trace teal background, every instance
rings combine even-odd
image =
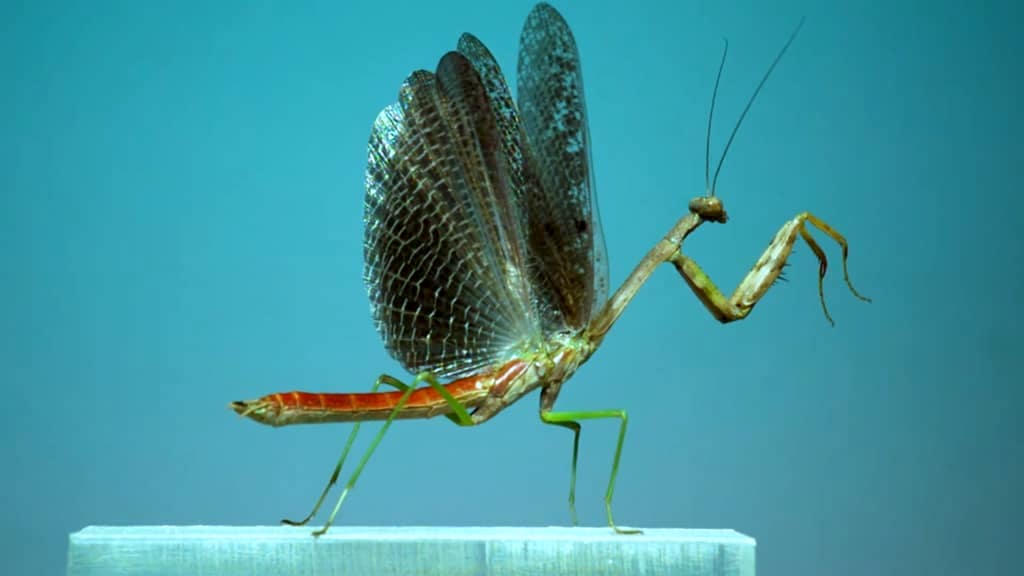
[[[834,264],[825,286],[836,328],[822,318],[815,285],[816,261],[801,244],[788,271],[789,282],[773,289],[747,321],[722,327],[708,315],[670,267],[659,270],[558,401],[563,410],[625,407],[632,416],[614,505],[618,522],[637,527],[731,527],[756,537],[761,574],[1006,573],[1015,566],[1022,505],[1021,349],[1021,180],[1020,8],[1013,2],[557,2],[575,33],[584,67],[596,178],[615,287],[703,188],[704,127],[723,36],[732,42],[720,93],[713,147],[718,151],[761,74],[802,14],[808,23],[753,108],[725,164],[718,187],[732,220],[700,229],[685,248],[730,293],[783,222],[802,210],[814,211],[848,237],[853,281],[874,303],[854,300],[841,282],[837,247],[819,235]],[[0,249],[0,384],[3,392],[0,551],[7,573],[63,573],[68,533],[92,524],[268,524],[308,512],[340,450],[347,426],[271,429],[237,418],[227,402],[292,389],[355,391],[367,389],[380,371],[402,374],[373,330],[362,280],[362,182],[370,124],[414,68],[432,68],[463,31],[473,31],[513,73],[519,32],[531,2],[380,3],[6,2],[0,8]],[[540,425],[533,396],[479,429],[458,429],[442,419],[394,426],[338,519],[357,525],[565,525],[570,439],[566,431]],[[603,497],[616,431],[614,422],[585,424],[577,499],[582,523],[604,524]]]

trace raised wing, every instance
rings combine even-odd
[[[538,287],[557,307],[567,328],[580,329],[603,307],[608,295],[608,263],[590,167],[590,147],[581,70],[575,41],[567,24],[558,12],[548,4],[540,3],[531,11],[522,30],[518,66],[518,105],[522,126],[527,136],[528,146],[540,185],[527,188],[525,203],[529,222],[528,245],[540,263]]]
[[[414,72],[402,86],[399,102],[380,112],[371,132],[366,180],[365,221],[365,273],[374,319],[390,353],[411,372],[430,371],[445,379],[464,376],[498,364],[538,344],[543,337],[528,273],[527,242],[523,232],[525,219],[511,175],[515,168],[503,153],[502,134],[480,77],[466,57],[454,51],[442,58],[435,75],[425,71]]]
[[[551,332],[582,329],[607,299],[607,259],[590,171],[589,142],[581,76],[575,43],[566,23],[552,7],[541,3],[529,15],[520,40],[518,112],[497,62],[480,41],[467,33],[460,39],[458,50],[443,57],[435,74],[417,71],[403,85],[398,103],[383,110],[372,129],[366,181],[365,274],[375,321],[390,353],[412,372],[427,371],[449,378],[471,374],[537,348]]]
[[[510,168],[509,176],[511,187],[524,211],[523,232],[527,239],[529,276],[535,295],[534,303],[545,335],[570,328],[563,311],[569,307],[559,287],[565,285],[560,280],[564,274],[561,270],[548,266],[543,254],[559,241],[549,235],[540,219],[551,218],[535,200],[542,197],[543,187],[515,104],[500,67],[491,53],[476,37],[467,33],[460,38],[458,49],[472,64],[478,73],[486,90],[501,139],[502,150]],[[556,271],[559,277],[551,278],[551,271]]]

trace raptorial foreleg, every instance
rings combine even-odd
[[[829,236],[841,246],[844,278],[851,292],[858,298],[865,301],[871,300],[859,294],[850,281],[847,266],[848,246],[844,237],[825,222],[808,212],[804,212],[787,222],[779,231],[751,270],[740,283],[731,297],[727,298],[695,261],[678,250],[669,259],[693,291],[715,318],[724,323],[745,318],[770,287],[779,277],[791,253],[798,235],[804,239],[819,261],[818,288],[824,313],[829,322],[834,324],[824,299],[823,283],[828,263],[824,252],[807,230],[806,224],[809,223]]]

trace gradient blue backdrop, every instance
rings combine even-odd
[[[723,36],[732,40],[714,131],[716,152],[770,59],[803,14],[808,24],[755,105],[723,170],[718,189],[733,219],[725,226],[706,226],[686,246],[726,292],[731,292],[782,222],[806,209],[834,224],[850,240],[852,278],[875,303],[859,303],[843,287],[835,245],[823,242],[834,263],[826,288],[836,328],[821,317],[811,252],[799,246],[786,284],[773,289],[747,321],[723,327],[713,320],[669,267],[657,272],[593,358],[562,392],[563,409],[627,408],[632,417],[615,500],[620,523],[648,527],[729,527],[756,536],[762,574],[994,573],[1015,566],[1022,509],[1020,322],[1021,268],[1020,9],[1013,2],[759,2],[558,2],[581,47],[600,204],[615,286],[703,188],[704,126]],[[226,403],[282,389],[363,390],[383,371],[401,374],[374,331],[361,278],[363,174],[370,123],[413,68],[431,68],[464,30],[479,35],[509,72],[514,70],[519,30],[532,3],[435,2],[311,3],[5,2],[0,9],[0,247],[0,384],[3,390],[0,555],[11,573],[62,573],[68,533],[91,524],[267,524],[306,513],[325,480],[348,430],[345,426],[271,429],[234,416]],[[480,429],[459,429],[442,420],[395,425],[338,520],[355,525],[565,525],[570,438],[563,430],[540,425],[533,396]],[[582,523],[599,526],[616,425],[587,423],[582,440],[578,502]]]

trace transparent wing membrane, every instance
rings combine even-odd
[[[529,190],[527,204],[530,216],[529,243],[542,264],[547,291],[553,294],[568,326],[579,329],[603,306],[608,294],[607,259],[590,167],[590,149],[581,70],[576,44],[568,25],[557,11],[547,4],[538,4],[528,16],[521,34],[518,67],[518,104],[523,126],[527,135],[541,186]]]
[[[448,55],[439,69],[443,81],[425,70],[413,73],[402,86],[399,104],[387,107],[376,120],[370,137],[365,206],[365,273],[374,319],[390,353],[412,372],[430,371],[447,378],[473,373],[509,357],[519,344],[538,331],[520,261],[522,248],[516,249],[514,201],[500,201],[503,187],[491,183],[503,172],[491,146],[480,145],[493,139],[496,129],[477,109],[481,92],[477,75],[459,54]]]
[[[499,65],[486,47],[472,35],[463,34],[456,51],[443,56],[435,73],[416,71],[404,82],[398,103],[386,108],[378,117],[371,133],[366,181],[365,274],[375,321],[390,353],[412,372],[430,371],[445,379],[472,374],[542,345],[545,338],[557,331],[582,329],[607,297],[607,262],[591,181],[585,109],[575,43],[563,19],[547,5],[540,5],[530,14],[521,37],[519,109],[514,102]]]

